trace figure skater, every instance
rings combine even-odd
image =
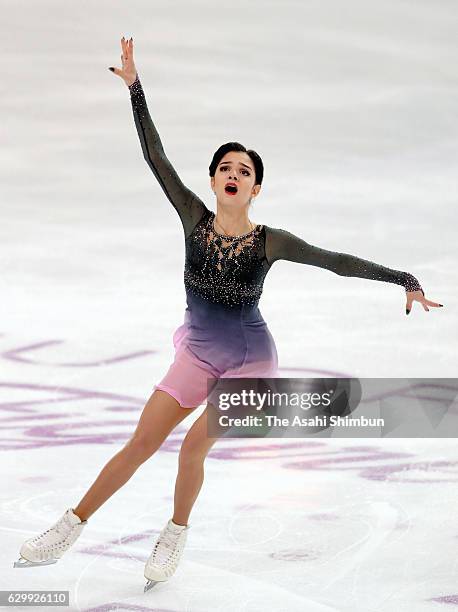
[[[173,429],[187,416],[207,399],[206,408],[190,428],[181,445],[174,497],[174,513],[161,532],[145,566],[146,590],[157,582],[167,580],[175,571],[186,541],[189,516],[203,483],[205,458],[217,438],[207,436],[207,418],[212,408],[211,395],[219,377],[276,377],[278,365],[275,343],[258,307],[265,277],[274,262],[281,259],[325,268],[341,276],[366,278],[398,284],[406,289],[406,315],[416,300],[426,309],[443,306],[427,299],[417,279],[409,273],[391,269],[349,254],[329,251],[311,245],[288,231],[254,223],[249,218],[250,203],[259,195],[263,178],[263,164],[259,155],[236,142],[224,143],[215,153],[209,167],[210,183],[216,198],[216,214],[210,210],[180,179],[166,155],[158,133],[149,113],[141,83],[134,62],[134,42],[122,37],[122,68],[108,68],[123,80],[129,89],[134,119],[144,158],[179,216],[183,227],[186,252],[184,275],[187,303],[184,322],[174,333],[175,359],[162,379],[155,387],[141,414],[137,427],[126,444],[104,467],[95,481],[75,508],[69,508],[53,527],[22,544],[17,567],[55,563],[78,538],[91,515],[131,478],[138,468],[156,452]]]

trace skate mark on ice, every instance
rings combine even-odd
[[[348,456],[348,452],[353,452],[352,447],[343,448],[329,451],[327,450],[315,457],[311,454],[305,459],[285,463],[281,466],[286,469],[328,471],[357,471],[359,477],[374,481],[390,481],[404,483],[430,484],[435,483],[458,482],[458,461],[447,461],[443,460],[431,461],[414,461],[410,460],[406,462],[391,463],[392,459],[405,459],[414,457],[413,453],[399,452],[392,452],[378,449],[374,446],[361,451],[361,454]],[[390,461],[389,465],[379,465],[359,466],[354,464],[373,461],[377,462]],[[433,474],[426,478],[409,476],[407,473],[417,471]],[[441,472],[445,472],[445,477],[438,477]]]
[[[320,558],[322,553],[321,551],[312,549],[285,549],[269,553],[268,556],[275,560],[285,561],[290,562],[295,562],[314,561]]]
[[[80,612],[103,612],[118,611],[120,612],[125,611],[148,612],[182,612],[176,609],[166,608],[168,609],[155,607],[154,608],[141,606],[133,604],[129,604],[121,602],[109,602],[96,607],[86,608]]]
[[[312,520],[323,521],[330,521],[339,520],[340,516],[338,514],[326,513],[314,513],[316,514],[312,514],[308,515],[308,518]]]

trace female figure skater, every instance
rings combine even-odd
[[[181,446],[174,499],[174,513],[161,532],[145,567],[146,589],[159,581],[165,581],[174,573],[185,545],[189,515],[203,483],[205,457],[216,440],[207,436],[207,416],[213,407],[209,390],[219,377],[276,377],[278,364],[275,344],[258,307],[265,276],[274,262],[280,259],[326,268],[339,275],[379,280],[404,286],[406,293],[406,315],[410,312],[413,302],[419,301],[425,310],[442,305],[426,299],[418,280],[407,272],[394,270],[348,254],[329,251],[311,245],[287,231],[252,223],[248,215],[250,203],[259,194],[263,177],[263,163],[258,154],[238,143],[225,143],[215,153],[209,168],[211,186],[216,196],[216,215],[181,181],[165,153],[158,133],[151,119],[134,62],[132,37],[129,41],[121,39],[122,69],[110,67],[112,72],[123,79],[129,89],[135,123],[145,159],[180,218],[183,228],[186,247],[184,278],[187,300],[184,323],[174,333],[175,360],[146,403],[135,431],[127,443],[104,467],[95,481],[75,508],[69,508],[54,526],[23,544],[16,567],[55,563],[78,538],[89,518],[99,507],[130,479],[139,466],[155,453],[175,426],[207,399],[207,407],[189,430]]]

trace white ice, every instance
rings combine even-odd
[[[0,590],[69,589],[71,610],[205,611],[422,612],[454,609],[458,604],[456,537],[458,463],[455,438],[223,440],[215,445],[205,463],[205,483],[190,518],[189,540],[179,569],[171,580],[144,595],[143,567],[159,530],[171,516],[178,453],[182,439],[204,406],[191,414],[128,483],[94,514],[80,539],[58,564],[41,568],[12,569],[22,542],[52,525],[68,507],[75,506],[103,466],[131,435],[146,400],[173,358],[172,333],[183,321],[185,298],[182,276],[184,249],[180,221],[142,157],[126,86],[107,67],[120,64],[120,38],[134,36],[137,69],[166,152],[185,183],[215,210],[207,169],[213,153],[223,142],[236,140],[259,151],[265,163],[265,179],[249,217],[255,222],[283,228],[322,248],[350,253],[417,276],[428,299],[445,305],[426,312],[418,302],[406,317],[404,289],[396,285],[335,275],[326,270],[278,261],[267,276],[260,307],[278,346],[281,376],[334,375],[382,378],[454,378],[456,374],[458,92],[457,5],[455,0],[319,1],[183,2],[26,2],[2,3],[0,302],[1,329],[0,398],[1,415]]]

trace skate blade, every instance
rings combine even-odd
[[[30,561],[26,559],[21,557],[20,559],[13,564],[13,568],[19,568],[32,567],[48,565],[57,563],[57,559],[53,559],[45,561],[36,562]]]
[[[145,593],[154,587],[160,581],[148,580],[144,588],[144,591]]]

